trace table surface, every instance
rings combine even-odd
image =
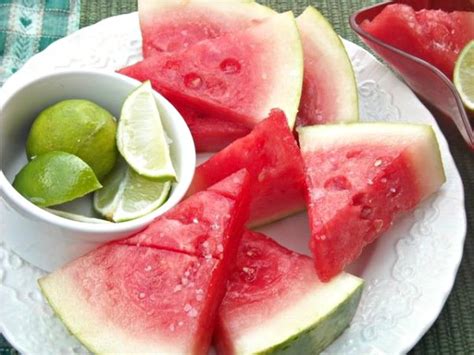
[[[464,183],[468,226],[463,258],[453,290],[446,303],[437,321],[411,352],[415,354],[474,354],[474,154],[469,151],[460,136],[452,126],[443,122],[440,117],[439,122],[449,143],[451,151]],[[363,45],[349,27],[348,20],[351,13],[360,8],[379,2],[375,0],[257,0],[261,3],[265,4],[278,11],[293,10],[296,16],[308,5],[312,5],[318,8],[330,21],[336,30],[341,36],[358,44]],[[104,18],[120,14],[136,11],[136,0],[81,0],[81,28],[90,25]],[[16,353],[0,334],[0,354],[14,354]]]

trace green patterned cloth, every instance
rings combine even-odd
[[[32,56],[43,49],[56,40],[79,29],[80,0],[0,0],[0,86]]]

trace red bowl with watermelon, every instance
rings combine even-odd
[[[452,120],[470,148],[474,150],[474,135],[472,122],[452,81],[452,72],[458,52],[474,33],[474,3],[469,0],[400,0],[386,2],[359,10],[350,17],[350,25],[366,44],[388,63],[423,100],[428,105],[440,112],[442,116]],[[435,44],[446,42],[448,46],[436,48]],[[428,26],[432,26],[421,35],[417,28],[424,30]],[[443,26],[433,26],[437,22],[441,22]],[[451,33],[442,33],[448,28]],[[402,5],[412,6],[412,10]]]

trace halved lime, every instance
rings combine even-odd
[[[33,203],[39,206],[44,207],[61,204],[83,196],[102,187],[90,166],[86,164],[83,160],[76,156],[65,152],[53,151],[36,157],[20,170],[16,176],[13,183],[14,188]]]
[[[60,217],[68,219],[85,223],[100,224],[108,224],[112,223],[112,222],[102,219],[90,217],[88,217],[81,215],[60,210],[48,208],[45,208],[45,210]]]
[[[167,199],[171,189],[171,181],[162,182],[144,177],[138,174],[123,161],[121,160],[107,177],[104,182],[104,188],[98,191],[94,195],[94,209],[107,219],[117,222],[121,222],[141,217],[153,211],[163,204]]]
[[[171,160],[167,137],[162,125],[159,111],[154,98],[151,83],[147,81],[130,94],[125,101],[122,109],[117,132],[117,145],[120,152],[130,166],[139,174],[154,179],[162,181],[176,179],[176,174]]]
[[[454,73],[454,83],[466,108],[474,113],[474,40],[468,43],[464,48],[460,54],[456,62]]]
[[[41,112],[35,120],[30,130],[26,145],[27,155],[29,159],[51,151],[63,151],[76,155],[87,163],[94,171],[98,179],[102,179],[107,173],[111,171],[115,163],[117,155],[116,140],[116,130],[117,124],[115,118],[107,111],[91,101],[71,99],[58,102]]]

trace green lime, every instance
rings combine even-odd
[[[130,94],[125,101],[121,112],[121,116],[118,124],[117,139],[117,145],[120,152],[130,166],[139,174],[144,176],[162,181],[176,179],[176,174],[171,159],[166,134],[161,123],[160,114],[153,95],[153,91],[150,82],[147,81]]]
[[[26,150],[29,159],[51,151],[63,151],[76,155],[86,162],[94,171],[97,177],[101,179],[114,167],[117,155],[116,142],[116,131],[117,123],[113,116],[106,110],[92,102],[85,100],[64,100],[42,111],[33,123],[28,136]]]
[[[124,162],[120,161],[113,170],[106,178],[104,182],[104,188],[95,192],[94,197],[94,209],[108,219],[117,222],[125,221],[137,218],[146,215],[161,206],[167,199],[171,189],[171,182],[162,182],[144,177],[138,174]]]
[[[61,204],[83,196],[102,187],[90,166],[76,156],[65,152],[54,151],[36,157],[20,170],[16,176],[13,183],[14,188],[21,194],[35,204],[39,206],[44,207]]]
[[[64,211],[49,208],[45,208],[47,211],[60,217],[68,219],[85,223],[100,224],[109,224],[112,223],[108,221],[103,219],[88,217],[81,215]]]
[[[456,62],[454,73],[454,83],[457,89],[466,108],[472,112],[474,112],[474,40],[468,43],[464,48],[460,54]]]

